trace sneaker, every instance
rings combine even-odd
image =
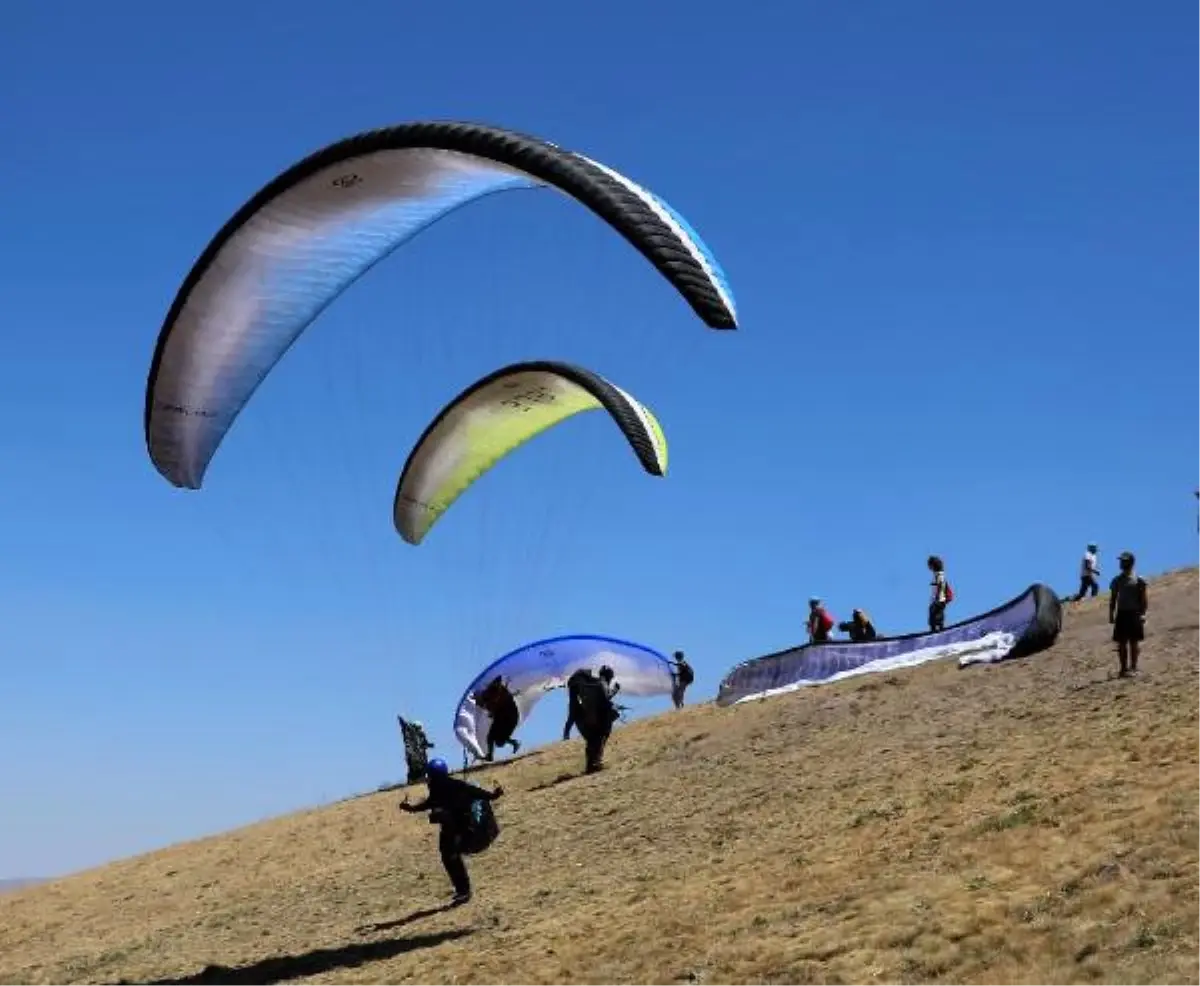
[[[471,894],[468,890],[467,892],[456,892],[453,896],[450,902],[450,907],[454,907],[461,906],[467,903],[471,900]]]

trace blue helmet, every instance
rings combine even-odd
[[[432,758],[427,765],[427,773],[431,775],[439,775],[444,776],[448,774],[449,770],[445,761],[440,758]]]

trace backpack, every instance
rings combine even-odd
[[[499,834],[500,829],[490,802],[480,797],[471,802],[465,828],[461,838],[460,849],[465,854],[475,854],[488,848]]]
[[[834,625],[834,621],[827,611],[822,610],[820,616],[819,624],[822,630],[827,633],[833,629]]]
[[[573,674],[568,682],[569,695],[576,704],[575,722],[580,728],[581,733],[599,728],[605,728],[605,723],[610,724],[620,716],[600,679],[589,671],[582,669]]]
[[[948,580],[945,583],[945,602],[948,604],[953,601],[955,597],[953,589]]]

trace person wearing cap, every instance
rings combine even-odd
[[[819,597],[814,596],[809,598],[809,612],[806,627],[810,644],[815,644],[828,642],[830,633],[835,625],[834,621]]]
[[[1075,599],[1080,600],[1089,595],[1093,597],[1097,596],[1099,591],[1099,585],[1100,567],[1098,561],[1098,546],[1094,543],[1089,543],[1081,562],[1080,575],[1080,587]]]
[[[399,806],[402,811],[413,813],[430,810],[430,823],[440,825],[439,848],[442,863],[454,889],[451,906],[468,903],[472,894],[470,880],[463,857],[464,852],[478,852],[487,847],[499,831],[490,809],[490,803],[503,795],[503,787],[497,786],[490,792],[467,782],[450,776],[447,764],[439,757],[428,762],[426,778],[428,793],[426,799],[416,804],[410,803],[406,796]]]
[[[1140,653],[1140,644],[1144,638],[1144,628],[1148,605],[1148,585],[1135,571],[1135,556],[1130,551],[1124,551],[1118,556],[1119,574],[1110,582],[1109,621],[1113,628],[1112,640],[1118,645],[1119,667],[1119,677],[1137,673]]]

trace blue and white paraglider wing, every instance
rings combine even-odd
[[[157,470],[175,486],[198,489],[213,456],[235,419],[282,356],[320,312],[370,268],[439,218],[483,196],[510,189],[549,187],[567,195],[605,221],[646,257],[710,328],[735,329],[737,316],[728,280],[711,251],[680,215],[655,195],[610,168],[538,138],[495,127],[455,122],[420,122],[361,133],[321,149],[279,175],[247,202],[214,237],[183,281],[160,331],[147,380],[143,425],[149,454]]]
[[[956,658],[960,667],[995,662],[1039,652],[1053,645],[1061,628],[1061,602],[1049,587],[1037,582],[1019,596],[989,612],[932,633],[917,633],[856,643],[841,641],[804,645],[745,661],[732,668],[719,685],[716,705],[726,706],[793,691],[804,687],[838,681],[851,676],[910,667],[937,660]]]
[[[612,666],[621,696],[648,697],[671,695],[672,686],[672,665],[664,655],[653,649],[630,641],[595,635],[570,635],[533,642],[511,652],[491,664],[474,679],[464,693],[455,713],[454,733],[466,749],[479,758],[484,756],[491,717],[470,698],[499,675],[514,696],[521,722],[525,721],[538,701],[549,692],[563,688],[572,673],[584,667],[595,671],[604,665]]]

